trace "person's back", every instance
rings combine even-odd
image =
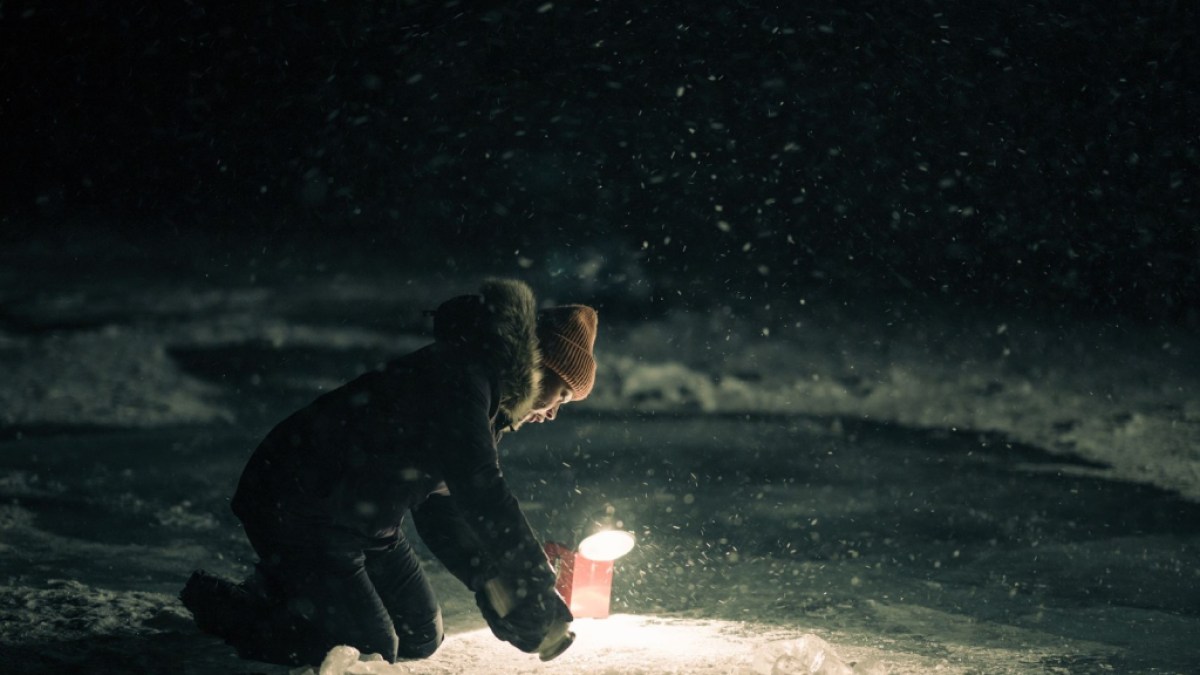
[[[389,363],[385,369],[369,372],[320,397],[279,424],[262,441],[245,468],[232,502],[234,513],[250,528],[273,530],[272,537],[300,537],[353,547],[377,546],[393,534],[404,512],[421,502],[443,482],[441,461],[455,459],[430,452],[448,414],[467,414],[437,403],[446,397],[436,390],[442,382],[469,383],[474,387],[490,386],[483,368],[469,357],[446,345],[434,344]],[[465,417],[454,424],[470,423]]]

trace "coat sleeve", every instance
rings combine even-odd
[[[490,417],[493,408],[490,384],[482,376],[444,379],[437,388],[440,406],[432,432],[434,457],[441,469],[457,516],[440,521],[449,528],[457,522],[464,523],[474,534],[486,559],[495,564],[497,573],[522,586],[528,583],[539,589],[554,585],[554,574],[538,540],[501,472]],[[459,534],[450,536],[460,547],[471,540]]]
[[[496,567],[483,543],[457,506],[455,499],[450,496],[434,493],[412,512],[415,527],[422,540],[448,571],[474,592],[480,590],[484,581],[498,574]]]

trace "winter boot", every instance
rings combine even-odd
[[[245,634],[252,627],[255,615],[261,610],[261,605],[242,585],[211,575],[201,569],[192,574],[179,596],[183,604],[192,614],[197,626],[201,631],[229,640]]]
[[[284,602],[283,593],[276,582],[271,579],[262,569],[260,562],[254,571],[240,583],[241,587],[254,603],[258,604],[265,608],[271,608]]]

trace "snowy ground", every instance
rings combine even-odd
[[[809,633],[825,638],[844,661],[895,673],[1194,672],[1200,665],[1200,405],[1197,338],[1174,329],[1102,323],[1064,325],[1020,314],[1001,316],[814,298],[792,308],[740,305],[735,314],[674,312],[649,322],[602,321],[598,391],[554,423],[506,438],[504,463],[537,528],[550,537],[569,538],[606,504],[641,543],[617,568],[613,619],[579,623],[579,643],[550,667],[490,639],[464,591],[433,565],[451,636],[437,657],[411,672],[714,673],[753,672],[758,658]],[[37,274],[8,267],[0,276],[0,579],[0,671],[286,672],[242,661],[190,628],[173,596],[193,566],[236,575],[253,562],[226,505],[241,464],[260,435],[291,408],[398,351],[422,345],[420,310],[474,282],[329,272],[286,284],[152,274],[39,284]]]

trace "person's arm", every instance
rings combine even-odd
[[[564,626],[572,620],[570,610],[555,589],[555,574],[501,472],[492,429],[492,393],[485,377],[465,375],[438,381],[435,419],[430,420],[435,454],[450,496],[429,498],[451,500],[458,518],[475,536],[477,544],[457,533],[439,542],[459,552],[477,545],[491,562],[482,575],[470,579],[468,586],[475,585],[476,602],[494,635],[527,652],[535,652],[553,635],[569,635]],[[495,590],[501,589],[508,608],[496,607]],[[571,642],[556,642],[559,651]],[[454,553],[450,557],[462,569]],[[435,509],[447,504],[435,502]]]
[[[497,575],[497,571],[481,540],[458,509],[455,500],[448,495],[435,493],[412,512],[414,525],[421,539],[444,566],[457,578],[472,591],[480,591],[485,581]]]
[[[438,392],[441,408],[433,430],[436,455],[452,500],[463,521],[473,531],[487,556],[497,565],[499,573],[516,584],[518,596],[526,583],[541,588],[554,586],[554,574],[538,540],[501,472],[490,420],[491,394],[487,381],[480,377],[463,377],[444,380]]]

